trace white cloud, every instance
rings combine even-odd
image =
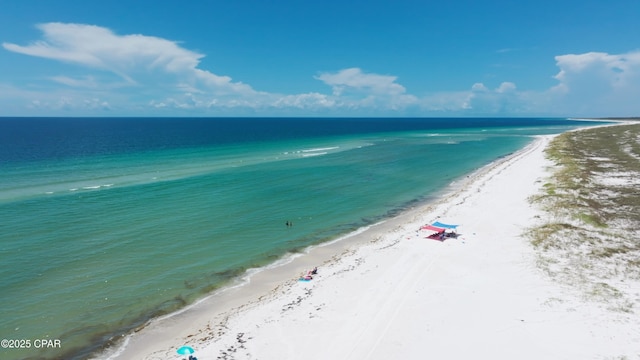
[[[474,83],[469,91],[442,92],[429,95],[420,100],[421,106],[428,110],[472,115],[485,114],[570,116],[640,116],[640,50],[621,54],[611,54],[600,52],[560,55],[555,58],[559,71],[554,77],[559,83],[549,89],[538,91],[525,91],[518,89],[514,82],[504,82],[494,89],[490,89],[482,83]]]
[[[406,88],[396,82],[397,77],[388,75],[383,75],[372,73],[365,73],[359,68],[347,68],[334,73],[326,72],[316,76],[315,78],[332,87],[332,93],[335,99],[332,103],[339,107],[355,109],[362,108],[400,110],[417,104],[417,98],[413,95],[406,94]]]
[[[600,82],[614,88],[621,88],[626,86],[633,85],[633,80],[637,79],[640,72],[640,51],[625,54],[613,55],[600,52],[592,52],[581,54],[572,54],[557,56],[555,57],[556,63],[561,71],[554,77],[562,83],[570,88],[572,82],[583,79]]]
[[[48,23],[36,26],[43,32],[43,39],[24,46],[3,42],[3,48],[13,52],[60,61],[114,74],[125,80],[125,84],[136,87],[134,97],[141,98],[143,93],[156,99],[147,98],[146,105],[152,108],[199,109],[244,107],[254,109],[262,109],[291,107],[301,109],[325,109],[335,107],[352,107],[357,103],[364,103],[355,99],[343,100],[337,93],[332,96],[317,93],[289,94],[275,94],[253,90],[249,85],[232,81],[231,77],[218,75],[198,67],[204,55],[181,47],[178,43],[157,37],[136,34],[130,35],[119,35],[106,28],[82,24]],[[394,96],[391,107],[397,106],[407,99],[399,95],[405,92],[405,88],[395,82],[396,77],[362,73],[357,69],[347,69],[334,74],[323,74],[318,77],[335,88],[342,87],[359,90],[365,99],[369,93],[375,93],[378,98]],[[106,84],[103,77],[93,75],[77,77],[59,75],[49,77],[51,81],[71,87],[97,90],[112,89],[123,86],[122,81]],[[51,101],[43,100],[40,104],[60,108]],[[66,92],[67,103],[72,104],[74,98]],[[78,104],[84,98],[78,93]],[[382,103],[388,100],[378,100]]]
[[[560,70],[554,77],[559,83],[548,92],[554,99],[554,106],[565,111],[572,111],[595,116],[605,116],[614,114],[638,115],[640,108],[638,101],[640,97],[640,50],[623,54],[610,54],[602,52],[591,52],[580,54],[571,54],[555,56],[556,64]]]
[[[515,84],[511,82],[504,82],[500,84],[500,85],[496,90],[497,93],[508,93],[515,92],[516,88]]]
[[[298,94],[281,94],[258,91],[246,84],[201,68],[202,54],[185,48],[175,41],[139,34],[119,35],[104,27],[81,24],[46,23],[38,25],[43,34],[42,39],[26,45],[3,43],[5,50],[76,65],[88,71],[89,75],[70,74],[48,75],[46,84],[32,83],[23,86],[0,84],[0,108],[19,114],[17,100],[30,109],[70,111],[120,111],[124,114],[144,114],[148,111],[159,113],[175,109],[205,114],[217,111],[256,113],[285,112],[319,112],[326,114],[396,114],[440,115],[444,114],[467,115],[522,115],[541,114],[569,116],[639,115],[640,109],[640,50],[617,55],[599,52],[555,56],[558,72],[554,77],[559,83],[547,90],[529,91],[519,89],[514,82],[504,81],[493,89],[478,81],[466,89],[417,96],[409,93],[396,76],[366,72],[357,67],[319,73],[314,78],[327,85],[327,92],[305,92]]]
[[[468,91],[453,91],[449,92],[439,92],[430,94],[425,96],[419,100],[419,105],[421,109],[430,112],[436,112],[440,114],[445,113],[457,113],[469,109],[469,99],[472,94]]]
[[[198,68],[201,59],[204,55],[180,47],[176,42],[156,37],[141,35],[118,35],[106,28],[92,25],[56,23],[46,23],[36,26],[43,32],[44,40],[34,42],[26,46],[22,46],[10,43],[3,43],[4,48],[13,52],[56,60],[114,73],[131,84],[136,84],[146,78],[149,71],[159,71],[177,76],[184,81],[190,81],[193,87],[203,86],[210,92],[227,94],[232,93],[248,95],[255,92],[250,86],[237,82],[233,82],[230,77],[217,75]]]
[[[460,115],[517,114],[521,113],[525,107],[524,97],[522,93],[517,91],[515,83],[509,82],[504,82],[494,89],[490,89],[482,83],[474,83],[469,90],[460,91],[442,92],[437,93],[426,96],[420,101],[422,108],[431,111],[436,111],[442,113],[454,113]]]
[[[111,106],[110,106],[109,102],[96,98],[92,98],[84,101],[84,105],[86,108],[93,109],[107,110],[111,110]]]
[[[62,112],[66,114],[89,115],[98,115],[106,110],[110,111],[114,109],[111,100],[105,97],[105,93],[95,92],[91,89],[83,88],[80,92],[74,88],[66,86],[55,91],[44,91],[38,87],[18,87],[4,84],[0,84],[0,108],[3,116],[51,116],[58,112]],[[120,100],[117,96],[109,96],[113,99]]]
[[[473,85],[467,101],[467,109],[476,113],[487,114],[522,114],[527,107],[521,92],[518,92],[516,86],[513,82],[502,82],[496,89],[492,90],[488,88],[482,83],[477,83]]]
[[[301,109],[331,108],[336,106],[336,100],[326,95],[318,93],[305,93],[307,94],[287,95],[278,97],[273,101],[272,106],[278,108],[287,108],[291,107]]]
[[[49,78],[54,81],[71,87],[88,88],[97,88],[98,85],[94,77],[90,76],[86,76],[82,78],[76,79],[70,77],[64,76],[56,76]]]
[[[154,108],[166,107],[183,108],[249,108],[255,110],[267,111],[281,109],[293,109],[309,111],[320,111],[324,113],[328,110],[345,111],[362,110],[389,111],[402,110],[417,104],[417,98],[412,95],[405,94],[405,88],[395,82],[396,77],[362,72],[359,68],[342,69],[334,73],[323,73],[315,77],[331,87],[332,91],[330,95],[316,92],[296,94],[279,94],[263,92],[255,92],[249,95],[240,97],[228,96],[219,96],[212,99],[208,98],[206,93],[194,92],[192,88],[182,84],[182,88],[190,91],[189,96],[173,97],[151,103]]]
[[[315,78],[324,82],[324,83],[333,87],[334,95],[339,96],[346,90],[354,90],[370,92],[377,94],[394,95],[402,94],[407,90],[403,87],[395,82],[398,77],[392,76],[375,74],[371,73],[363,73],[361,69],[357,68],[347,68],[334,73],[322,73]]]
[[[484,84],[480,83],[474,83],[472,87],[472,91],[480,92],[481,91],[489,91],[489,90]]]

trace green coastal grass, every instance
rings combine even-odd
[[[548,274],[564,283],[579,287],[586,298],[603,301],[611,310],[631,312],[640,305],[640,299],[625,297],[619,287],[627,280],[640,281],[640,124],[593,128],[561,134],[552,141],[546,151],[546,155],[555,165],[550,169],[552,175],[543,185],[540,193],[530,200],[545,210],[547,217],[543,225],[529,231],[528,235],[539,255],[538,264]]]

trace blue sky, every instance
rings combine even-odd
[[[497,0],[417,1],[335,1],[284,0],[278,1],[172,1],[0,0],[0,116],[595,116],[640,116],[640,1],[549,0],[530,1]]]

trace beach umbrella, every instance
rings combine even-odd
[[[177,351],[178,354],[183,355],[190,355],[194,353],[195,352],[193,348],[189,346],[181,346]]]

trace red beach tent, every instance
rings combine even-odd
[[[420,228],[422,230],[429,230],[438,233],[445,231],[445,228],[442,228],[431,225],[425,225]]]

